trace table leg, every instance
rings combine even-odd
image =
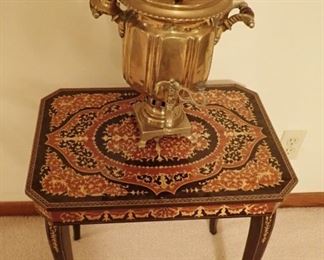
[[[46,220],[45,221],[46,231],[48,239],[49,244],[53,255],[54,260],[73,260],[73,257],[71,243],[69,231],[69,226],[62,226],[56,225]]]
[[[260,260],[262,257],[265,250],[273,229],[276,215],[274,212],[272,215],[268,215],[251,217],[250,226],[247,240],[243,257],[243,260]]]
[[[217,232],[217,227],[218,219],[216,218],[211,218],[209,221],[209,230],[211,234],[215,235]]]
[[[76,241],[80,239],[81,237],[80,224],[76,224],[74,225],[73,226],[73,237],[75,241],[76,239]]]

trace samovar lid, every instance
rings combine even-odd
[[[118,0],[122,3],[129,8],[134,10],[134,11],[148,16],[166,20],[175,20],[192,21],[204,19],[214,17],[221,16],[223,12],[229,10],[232,6],[233,0]]]

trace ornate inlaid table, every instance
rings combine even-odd
[[[26,192],[34,201],[37,209],[45,218],[48,238],[54,259],[72,259],[71,244],[69,234],[69,226],[74,225],[75,237],[79,236],[79,224],[196,219],[210,219],[210,233],[216,233],[216,222],[217,218],[250,217],[251,223],[243,259],[248,260],[261,259],[273,228],[276,210],[280,203],[296,184],[297,179],[283,151],[257,94],[232,82],[222,82],[209,85],[206,89],[207,106],[197,107],[191,104],[184,104],[185,111],[192,125],[192,135],[190,140],[182,136],[165,136],[149,140],[144,148],[138,147],[139,133],[132,107],[144,97],[129,88],[106,89],[61,89],[42,99],[27,185]]]

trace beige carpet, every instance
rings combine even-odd
[[[213,237],[208,231],[208,222],[204,220],[122,224],[94,225],[82,226],[82,240],[73,242],[74,260],[198,260],[241,260],[248,228],[248,219],[243,219],[224,219],[219,222],[219,233]],[[279,209],[275,227],[263,260],[324,260],[324,208],[306,208],[302,209]],[[46,239],[43,220],[39,217],[1,217],[0,222],[0,260],[43,260],[52,259]]]

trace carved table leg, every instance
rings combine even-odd
[[[75,224],[74,226],[73,224],[73,236],[74,240],[79,240],[81,237],[80,228],[81,228],[79,224]]]
[[[69,226],[59,226],[45,220],[46,231],[48,239],[53,256],[54,260],[73,260],[72,250],[70,237],[69,230]]]
[[[259,216],[251,217],[250,227],[243,257],[243,260],[260,260],[262,257],[265,250],[271,234],[274,225],[276,214],[274,213],[271,215]]]
[[[209,230],[211,234],[215,235],[217,232],[217,227],[218,219],[216,218],[211,218],[209,221]]]

